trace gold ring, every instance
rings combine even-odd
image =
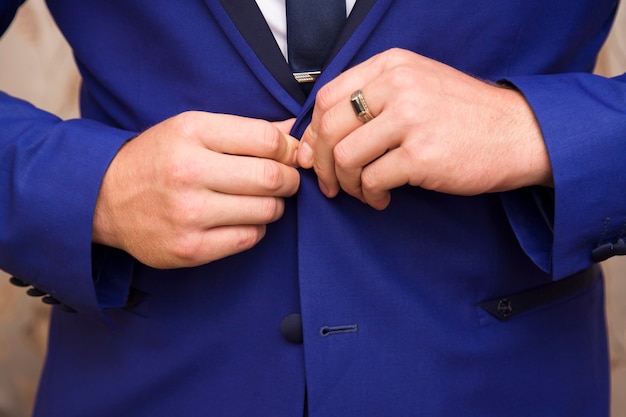
[[[357,117],[364,123],[366,123],[374,119],[374,117],[370,111],[365,99],[360,89],[359,89],[352,93],[350,100],[354,111]]]

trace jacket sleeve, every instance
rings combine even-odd
[[[552,166],[555,187],[554,191],[536,187],[503,193],[502,199],[511,223],[522,247],[535,263],[545,271],[551,271],[555,280],[561,279],[594,263],[615,255],[626,254],[626,172],[624,165],[626,150],[626,76],[607,78],[585,73],[514,77],[507,80],[522,92],[532,107],[542,130]]]
[[[0,268],[49,295],[64,305],[79,311],[100,314],[103,308],[123,306],[129,286],[133,260],[129,256],[109,248],[98,247],[91,244],[93,214],[102,178],[110,162],[124,143],[137,133],[112,128],[89,120],[77,120],[63,121],[21,100],[0,93],[0,203]]]

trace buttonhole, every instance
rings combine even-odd
[[[357,323],[352,325],[334,326],[325,326],[321,327],[320,332],[321,336],[326,337],[331,335],[347,333],[357,333],[358,329]]]

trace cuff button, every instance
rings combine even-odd
[[[14,276],[11,276],[9,280],[10,283],[18,287],[26,287],[30,285],[26,282]]]

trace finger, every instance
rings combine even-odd
[[[307,128],[304,133],[297,155],[299,165],[305,168],[313,168],[317,175],[320,188],[325,195],[329,197],[335,196],[339,189],[339,184],[335,176],[333,150],[335,146],[349,131],[344,132],[338,131],[320,134],[311,124]]]
[[[187,134],[198,138],[207,148],[220,153],[249,156],[272,159],[287,165],[296,166],[296,153],[299,143],[296,139],[281,131],[278,127],[267,121],[230,115],[196,112],[188,112],[180,115],[181,121],[185,126]]]
[[[379,98],[374,94],[368,92],[376,90],[373,88],[366,93],[359,89],[357,94],[352,94],[349,101],[345,101],[336,105],[328,110],[323,116],[330,123],[324,123],[320,125],[329,128],[328,132],[321,131],[319,135],[329,138],[332,131],[338,132],[337,137],[331,139],[330,148],[327,150],[318,144],[318,151],[314,153],[315,157],[314,163],[322,189],[328,189],[336,184],[353,196],[361,198],[359,177],[361,168],[384,153],[388,147],[387,136],[379,134],[380,126],[384,129],[382,122],[375,119],[368,121],[360,118],[359,109],[365,108],[369,117],[374,117],[384,110],[383,93]],[[376,103],[376,106],[370,106],[364,97],[374,98],[371,102]],[[326,142],[318,140],[320,145]],[[326,152],[321,153],[319,149]],[[359,105],[354,105],[355,101]]]
[[[301,139],[297,157],[299,165],[305,168],[313,168],[317,158],[327,158],[329,154],[338,142],[363,123],[356,118],[354,112],[351,108],[350,99],[349,95],[344,97],[344,100],[337,102],[332,98],[326,98],[326,96],[331,94],[334,90],[327,89],[323,89],[318,95],[311,122],[303,134]],[[321,164],[324,165],[326,161]]]
[[[200,265],[245,251],[255,246],[265,236],[266,230],[266,225],[240,225],[236,226],[225,226],[211,229],[205,232],[201,242],[206,252],[201,256],[207,260],[201,260],[195,265]]]
[[[334,150],[335,168],[336,177],[342,189],[350,195],[363,200],[361,175],[363,168],[377,159],[390,149],[397,147],[400,142],[398,135],[399,126],[387,113],[383,112],[373,120],[355,130],[337,145]],[[382,95],[379,99],[372,88],[372,96],[380,108],[384,108],[385,104]]]
[[[208,192],[204,200],[197,203],[196,207],[191,207],[187,214],[188,227],[195,229],[209,229],[217,227],[232,225],[265,225],[276,221],[281,218],[284,212],[284,199],[275,197],[237,196],[226,194]]]
[[[291,139],[290,133],[295,123],[296,119],[292,118],[293,119],[288,119],[283,121],[273,122],[272,124],[276,127],[283,133],[287,135]],[[292,166],[299,167],[297,159],[297,153],[299,149],[299,141],[296,149],[296,153],[293,158]]]
[[[389,204],[389,195],[388,190],[407,183],[408,179],[407,173],[410,168],[406,166],[406,152],[394,152],[402,143],[404,129],[400,124],[393,111],[388,112],[383,111],[372,121],[355,130],[337,145],[334,151],[336,175],[341,187],[345,192],[378,209],[384,209]],[[367,93],[382,110],[388,105],[385,100],[384,87],[373,83],[371,88]]]
[[[398,148],[389,151],[375,161],[365,167],[361,174],[363,200],[375,209],[381,210],[387,207],[391,199],[390,190],[409,183],[409,173],[413,167],[411,167],[408,159],[403,149]],[[414,169],[413,176],[416,177],[416,170]]]
[[[333,105],[325,104],[333,100],[325,97],[333,91],[329,89],[321,91],[317,99],[319,103],[314,112],[311,124],[307,127],[301,140],[298,156],[298,163],[305,168],[314,168],[322,190],[327,196],[331,197],[337,194],[340,184],[336,170],[336,147],[353,132],[363,127],[364,122],[358,118],[352,104],[350,95],[345,97],[344,100]],[[369,109],[373,112],[379,111],[383,107]],[[362,92],[362,97],[366,96]]]
[[[197,232],[188,236],[183,240],[175,242],[173,248],[166,247],[159,251],[151,251],[138,258],[141,262],[152,267],[165,269],[200,266],[247,250],[253,247],[266,235],[266,225],[238,225],[236,226],[223,226]]]
[[[227,155],[214,152],[207,152],[200,155],[198,163],[202,172],[201,185],[206,188],[227,194],[259,196],[289,197],[297,192],[300,182],[300,175],[297,169],[269,159],[235,155]]]
[[[300,146],[298,152],[298,164],[305,168],[312,168],[315,160],[322,149],[327,150],[328,146],[319,145],[320,140],[325,140],[330,143],[336,143],[340,139],[364,123],[355,117],[350,98],[353,92],[374,80],[378,74],[374,72],[381,69],[372,68],[372,60],[369,60],[349,70],[339,76],[321,89],[317,95],[311,123],[305,131],[300,141]]]
[[[301,139],[297,157],[299,165],[306,168],[314,168],[317,175],[321,191],[329,197],[336,195],[340,186],[335,170],[334,149],[339,142],[353,131],[360,128],[364,122],[357,117],[352,101],[352,94],[363,86],[375,82],[385,69],[385,60],[379,57],[375,57],[344,73],[320,90],[317,96],[312,121]],[[373,116],[379,113],[383,107],[371,107],[367,101],[369,109]],[[362,93],[361,98],[364,102],[365,93]]]
[[[363,127],[350,135],[338,144],[334,151],[335,161],[335,169],[337,180],[342,190],[348,194],[363,201],[362,184],[362,170],[369,164],[384,154],[389,148],[380,141],[375,141],[378,137],[374,129],[370,129]]]

